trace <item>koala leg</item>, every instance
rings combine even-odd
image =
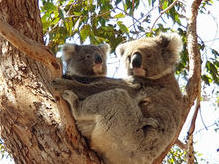
[[[70,108],[72,111],[72,113],[75,119],[77,119],[79,117],[78,108],[77,110],[78,97],[73,91],[69,90],[64,90],[64,93],[62,95],[63,99],[67,101],[70,106]]]
[[[98,113],[93,113],[88,109],[90,108],[83,108],[81,107],[81,103],[83,104],[83,100],[82,102],[78,100],[80,99],[78,97],[73,91],[69,90],[64,90],[64,93],[62,95],[63,99],[67,101],[70,106],[72,113],[74,117],[77,121],[94,121],[94,123],[98,116]]]

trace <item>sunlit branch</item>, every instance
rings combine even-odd
[[[178,138],[175,143],[175,144],[183,150],[186,150],[188,146],[189,145],[182,143]]]
[[[55,57],[52,53],[47,47],[36,42],[32,40],[20,33],[6,22],[5,22],[2,20],[0,20],[0,36],[7,40],[12,44],[19,50],[29,57],[33,59],[42,63],[49,68],[53,77],[51,78],[60,77],[62,74],[62,69],[61,64],[57,61]]]
[[[194,114],[192,119],[188,133],[187,139],[188,147],[188,154],[187,156],[188,164],[193,164],[194,162],[194,152],[193,139],[193,135],[195,128],[195,124],[197,117],[198,112],[200,108],[200,101],[201,93],[200,95],[201,87],[201,83],[199,83],[199,87],[198,91],[197,100],[196,102]]]

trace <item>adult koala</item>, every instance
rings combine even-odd
[[[178,83],[175,78],[174,73],[174,67],[178,59],[180,53],[182,49],[182,41],[179,35],[173,33],[171,34],[162,34],[156,37],[152,38],[144,38],[128,42],[122,44],[117,47],[117,53],[121,55],[125,64],[127,69],[128,75],[132,76],[134,80],[133,83],[139,83],[141,86],[141,90],[136,94],[143,94],[147,95],[144,100],[140,105],[144,117],[150,117],[156,119],[159,123],[159,130],[147,126],[145,130],[145,139],[141,146],[136,152],[138,155],[137,151],[141,154],[143,163],[151,163],[168,145],[169,141],[171,141],[175,135],[179,126],[181,120],[182,108],[182,95],[180,91]]]

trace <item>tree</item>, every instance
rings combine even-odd
[[[58,45],[63,44],[66,40],[68,36],[79,36],[81,43],[85,41],[88,37],[91,43],[96,44],[103,42],[109,42],[114,50],[117,45],[122,41],[126,39],[135,37],[137,31],[141,30],[144,33],[142,26],[133,24],[135,31],[130,31],[119,19],[127,15],[134,19],[133,15],[135,10],[139,4],[139,0],[131,1],[127,0],[124,4],[124,9],[122,13],[115,15],[113,19],[118,19],[116,25],[108,22],[111,18],[110,12],[115,9],[121,10],[117,5],[122,3],[121,0],[115,0],[115,7],[107,0],[99,0],[98,10],[92,1],[68,1],[58,0],[55,7],[53,0],[43,0],[42,15],[43,27],[41,22],[39,6],[37,0],[4,0],[0,2],[0,47],[1,51],[0,61],[1,65],[0,78],[0,103],[0,116],[1,136],[4,140],[7,149],[17,163],[73,163],[100,163],[100,160],[94,152],[88,148],[84,139],[77,131],[74,122],[67,105],[62,99],[60,95],[54,92],[49,82],[56,77],[60,77],[62,73],[62,69],[59,62],[52,53],[59,49]],[[191,8],[192,14],[188,25],[187,42],[189,58],[189,66],[190,78],[186,88],[187,94],[184,98],[185,108],[184,121],[180,124],[181,128],[195,99],[197,98],[197,111],[199,107],[200,93],[200,53],[198,49],[196,30],[196,19],[201,0],[194,1]],[[161,1],[162,8],[167,10],[160,10],[161,14],[169,11],[168,16],[172,17],[176,15],[173,19],[180,24],[176,9],[182,7],[176,0],[170,6],[169,1]],[[169,145],[154,163],[160,163],[177,139],[180,131],[178,131],[174,140],[170,141]],[[160,25],[159,30],[153,30],[147,35],[153,35],[162,30],[166,29]],[[48,46],[44,46],[43,33],[46,34]],[[185,64],[178,69],[180,70],[185,69]],[[148,1],[153,5],[155,1]],[[182,30],[181,33],[185,35],[185,31]],[[177,8],[172,7],[177,3]],[[144,18],[150,18],[144,15]]]

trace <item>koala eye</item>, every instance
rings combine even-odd
[[[142,56],[139,52],[135,52],[132,57],[131,59],[131,63],[134,69],[135,68],[140,68],[142,64]]]

